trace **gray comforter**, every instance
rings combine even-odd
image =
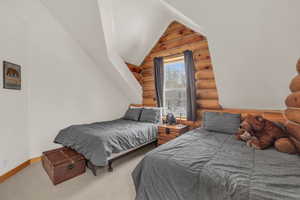
[[[273,149],[261,151],[255,150],[248,147],[243,142],[235,140],[234,136],[219,133],[209,132],[202,129],[196,129],[148,153],[135,169],[132,175],[134,180],[137,195],[136,200],[300,200],[300,157],[296,155],[291,155],[277,152]]]
[[[56,138],[55,138],[54,142],[71,148],[82,154],[96,166],[105,166],[107,163],[107,158],[111,156],[112,153],[117,153],[133,148],[151,141],[157,139],[157,125],[152,123],[147,123],[139,122],[128,120],[119,119],[117,120],[80,125],[74,125],[60,131]]]

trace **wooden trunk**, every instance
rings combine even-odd
[[[300,75],[297,75],[292,81],[290,85],[290,89],[292,92],[296,92],[300,91]]]
[[[52,181],[54,185],[56,185],[77,176],[82,174],[85,173],[86,167],[86,162],[84,157],[80,154],[75,151],[68,148],[63,147],[61,148],[52,150],[44,152],[43,153],[42,160],[42,164],[49,177]]]
[[[288,120],[298,123],[300,123],[300,109],[293,108],[289,108],[285,110],[285,116]]]
[[[286,103],[287,107],[291,107],[300,108],[300,92],[296,92],[291,94],[287,97],[287,98],[285,102]]]

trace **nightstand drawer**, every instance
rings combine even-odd
[[[167,128],[163,127],[158,127],[158,132],[161,133],[165,133],[167,130]]]
[[[175,134],[173,133],[177,134],[181,134],[184,133],[188,131],[188,127],[181,129],[176,129],[161,127],[159,127],[158,132],[160,133],[164,133]]]
[[[170,133],[173,133],[182,134],[188,131],[190,129],[187,127],[180,129],[170,129]]]
[[[169,140],[173,139],[179,136],[181,134],[171,134],[159,133],[158,138],[158,139]]]

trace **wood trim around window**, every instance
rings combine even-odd
[[[184,56],[181,52],[180,54],[177,54],[169,56],[163,57],[164,59],[164,64],[166,64],[174,62],[182,61],[184,60]]]

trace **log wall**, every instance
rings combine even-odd
[[[175,21],[176,22],[171,23],[162,36],[144,60],[141,66],[142,67],[143,85],[143,104],[147,106],[157,106],[155,91],[154,78],[154,68],[153,59],[156,57],[162,57],[171,56],[175,54],[180,54],[187,50],[193,50],[196,73],[195,74],[197,93],[198,114],[203,109],[213,109],[217,110],[221,108],[218,99],[218,94],[209,49],[206,37]],[[201,115],[198,116],[199,122],[201,119]]]
[[[168,26],[168,27],[162,36],[149,53],[144,60],[141,66],[142,69],[141,74],[143,78],[142,84],[143,90],[143,104],[146,106],[156,106],[156,100],[154,80],[154,68],[153,59],[160,56],[164,57],[182,53],[186,50],[193,50],[196,74],[195,72],[197,101],[197,111],[198,121],[196,122],[183,121],[182,123],[195,127],[201,125],[201,117],[204,111],[210,111],[224,112],[237,113],[241,113],[243,117],[248,114],[261,115],[266,118],[273,121],[284,121],[283,114],[281,111],[273,110],[260,110],[238,109],[223,109],[219,103],[218,92],[214,74],[212,62],[207,39],[206,37],[175,21]]]
[[[140,69],[142,68],[135,65],[128,63],[125,64],[127,65],[129,69],[133,74],[137,80],[142,86],[143,82],[143,78],[141,74],[142,69]]]
[[[296,68],[298,74],[292,81],[290,85],[290,89],[291,93],[286,99],[285,101],[287,108],[284,113],[284,117],[286,121],[286,123],[287,129],[290,135],[290,139],[292,140],[295,145],[297,149],[299,154],[300,154],[300,58],[297,63]]]

